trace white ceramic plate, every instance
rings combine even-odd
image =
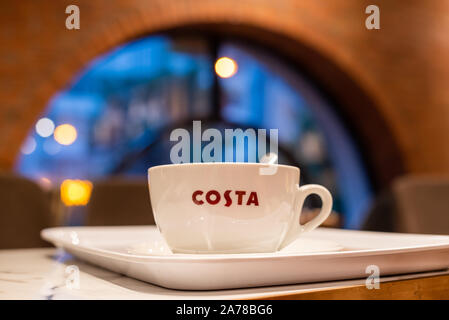
[[[378,265],[381,276],[448,269],[449,265],[449,236],[386,233],[320,228],[304,235],[295,242],[281,251],[273,253],[237,254],[172,254],[155,226],[138,227],[66,227],[46,229],[42,231],[41,236],[58,247],[62,247],[77,258],[119,273],[141,280],[169,288],[187,290],[210,290],[306,283],[322,281],[367,278],[366,268],[370,265]]]

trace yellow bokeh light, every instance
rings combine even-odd
[[[77,206],[86,205],[89,201],[93,186],[91,182],[87,180],[72,180],[68,179],[63,181],[60,187],[60,193],[62,202],[67,206]]]
[[[75,127],[69,124],[63,124],[58,126],[57,126],[54,131],[54,139],[59,143],[63,145],[69,145],[73,143],[76,140],[77,136],[77,131]]]
[[[228,57],[222,57],[218,59],[217,60],[215,64],[215,71],[218,76],[222,78],[229,78],[233,76],[237,72],[238,68],[236,61]]]

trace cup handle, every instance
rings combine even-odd
[[[299,187],[298,185],[298,190],[296,192],[296,196],[294,207],[295,212],[292,225],[283,242],[282,248],[289,244],[293,241],[301,234],[312,230],[316,228],[320,225],[327,219],[330,214],[332,210],[332,206],[333,202],[332,197],[329,191],[324,187],[320,185],[310,184]],[[322,207],[319,214],[315,218],[301,226],[299,222],[300,215],[302,211],[305,199],[312,194],[317,194],[321,198],[322,202]]]

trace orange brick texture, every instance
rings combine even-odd
[[[129,40],[163,30],[201,24],[228,26],[230,30],[258,29],[253,35],[259,42],[264,42],[264,33],[287,38],[289,43],[278,46],[288,51],[297,44],[310,48],[340,70],[370,98],[372,104],[359,103],[348,108],[351,103],[351,93],[346,93],[347,103],[343,102],[341,107],[349,117],[356,134],[366,148],[369,158],[377,159],[373,174],[382,175],[383,166],[387,166],[396,161],[403,161],[403,170],[407,172],[449,174],[449,39],[446,34],[449,29],[449,4],[440,0],[381,1],[373,0],[329,0],[315,1],[293,0],[111,0],[27,0],[15,1],[9,0],[0,2],[0,170],[11,170],[19,152],[20,146],[52,96],[63,87],[95,57]],[[381,11],[381,30],[369,31],[365,28],[365,8],[370,4],[378,4]],[[71,4],[79,5],[81,13],[81,30],[67,30],[65,26],[65,7]],[[389,145],[399,157],[390,158],[384,148]],[[328,75],[324,82],[331,86],[340,80]],[[325,69],[316,68],[316,76],[326,78]],[[298,60],[308,58],[296,55],[292,48],[289,56]],[[335,90],[337,96],[343,89]]]

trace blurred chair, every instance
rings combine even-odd
[[[51,226],[52,220],[49,197],[37,184],[23,177],[10,173],[0,173],[0,249],[38,247],[47,246],[49,245],[40,238],[40,231],[45,228]]]
[[[86,225],[95,226],[106,225],[104,226],[125,225],[148,225],[155,224],[151,208],[148,186],[147,180],[140,180],[119,177],[95,182],[93,188],[91,198],[87,206],[87,210]]]
[[[367,219],[364,229],[384,231],[391,231],[411,233],[420,233],[449,234],[449,177],[429,176],[415,176],[411,175],[402,177],[394,181],[390,190],[382,194],[377,200]]]

